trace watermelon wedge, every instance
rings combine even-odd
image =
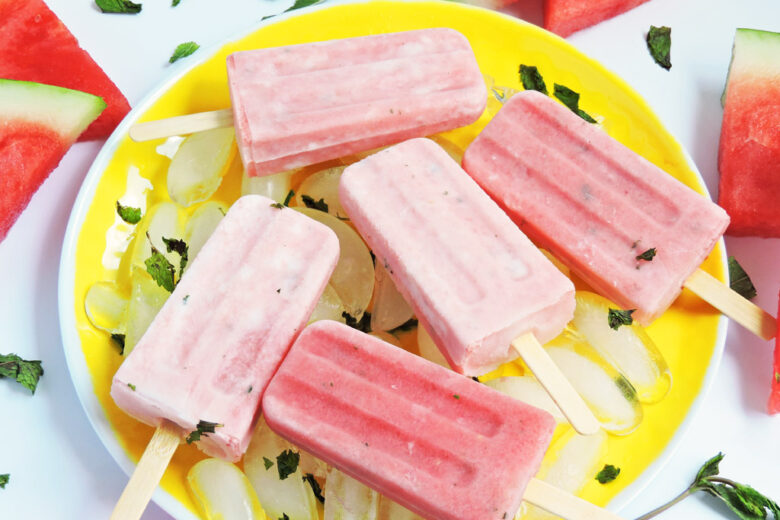
[[[39,83],[0,79],[0,242],[4,239],[8,231],[38,188],[57,165],[62,157],[79,136],[101,113],[106,105],[102,99],[94,95]]]
[[[780,413],[780,333],[775,339],[774,362],[771,384],[771,390],[768,407],[769,414],[776,414]],[[777,317],[778,323],[778,329],[780,332],[780,294],[778,297],[778,313]]]
[[[561,36],[566,37],[575,32],[623,13],[649,0],[544,0],[544,28]]]
[[[0,78],[23,80],[49,84],[86,92],[102,97],[108,105],[102,116],[88,128],[79,140],[89,140],[107,137],[131,108],[124,96],[85,50],[80,48],[76,39],[42,0],[0,0]]]
[[[721,131],[719,154],[720,186],[718,203],[730,214],[731,222],[726,234],[744,236],[780,237],[780,33],[745,29],[738,29],[736,33],[725,93],[724,112]]]

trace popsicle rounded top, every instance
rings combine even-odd
[[[526,485],[538,469],[556,424],[551,415],[396,347],[337,322],[321,321],[304,329],[269,385],[263,400],[263,414],[270,428],[290,441],[424,517],[445,520],[479,519],[483,520],[512,518],[520,505]]]
[[[213,433],[202,436],[198,446],[210,455],[233,461],[238,460],[246,449],[257,417],[260,400],[269,380],[311,313],[338,259],[339,245],[335,234],[327,227],[286,207],[279,209],[272,199],[250,194],[237,200],[198,254],[144,335],[114,376],[111,393],[117,405],[130,415],[157,428],[166,420],[176,423],[185,431],[194,431],[200,421],[219,424]]]
[[[685,281],[698,267],[710,252],[728,225],[729,219],[724,210],[609,136],[598,126],[587,122],[551,98],[535,91],[524,91],[511,98],[465,151],[463,167],[535,242],[549,250],[596,290],[626,309],[637,309],[633,317],[645,325],[663,313],[679,294]]]
[[[487,97],[485,83],[468,40],[456,30],[445,28],[432,28],[238,52],[227,57],[228,77],[239,151],[248,174],[254,176],[271,174],[374,148],[463,126],[477,120],[485,108]]]
[[[510,345],[513,339],[530,332],[542,343],[558,335],[574,314],[574,287],[441,147],[429,139],[413,139],[386,149],[346,168],[340,182],[340,200],[353,222],[433,338],[455,371],[470,375],[481,375],[518,356]]]

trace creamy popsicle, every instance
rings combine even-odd
[[[253,176],[270,174],[466,125],[476,120],[484,110],[486,102],[486,87],[468,40],[454,29],[433,28],[231,53],[227,60],[228,77],[239,151],[248,174]]]
[[[435,341],[454,370],[472,376],[481,375],[518,356],[509,344],[524,333],[532,332],[542,344],[558,335],[572,316],[575,304],[573,284],[545,257],[442,148],[429,139],[413,139],[384,150],[346,168],[340,182],[340,201],[355,225]]]
[[[524,91],[511,98],[465,151],[463,167],[532,240],[550,251],[597,291],[626,309],[636,309],[633,317],[643,324],[653,321],[676,299],[686,281],[708,255],[728,225],[729,218],[722,209],[612,138],[597,126],[586,122],[565,107],[548,97],[535,91]]]
[[[201,436],[198,446],[210,455],[233,461],[239,460],[248,445],[265,387],[295,338],[304,326],[326,284],[338,258],[339,246],[336,236],[330,229],[288,208],[279,209],[271,199],[250,194],[235,203],[196,257],[147,331],[114,376],[111,394],[119,408],[143,422],[159,428],[164,421],[174,423],[185,432],[195,431],[200,421],[217,424],[213,433]]]
[[[319,321],[302,332],[269,385],[262,402],[264,418],[276,433],[425,518],[448,520],[512,518],[519,507],[528,482],[537,471],[556,425],[551,415],[366,334],[334,321]]]

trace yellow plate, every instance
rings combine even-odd
[[[605,131],[699,192],[707,191],[692,162],[643,101],[628,85],[561,39],[537,27],[494,12],[447,2],[398,2],[380,1],[319,8],[272,19],[255,31],[213,51],[201,53],[200,62],[168,79],[127,117],[101,151],[83,185],[69,223],[62,259],[60,290],[60,312],[65,349],[71,374],[88,416],[107,448],[125,471],[131,471],[153,431],[124,415],[108,396],[111,379],[121,360],[106,334],[91,328],[83,308],[86,291],[94,282],[120,279],[127,274],[105,268],[101,261],[106,245],[106,230],[114,223],[115,202],[125,191],[129,167],[134,166],[155,186],[148,199],[149,206],[166,199],[165,174],[169,160],[154,151],[159,142],[138,144],[126,138],[128,126],[138,121],[224,108],[230,106],[224,58],[233,51],[420,28],[447,26],[462,32],[471,42],[483,73],[494,78],[496,85],[519,88],[518,69],[519,63],[537,65],[547,84],[561,83],[581,93],[581,108],[602,120]],[[620,478],[607,486],[593,482],[585,487],[584,498],[603,505],[620,493],[612,507],[620,507],[646,484],[669,457],[704,388],[717,367],[725,337],[725,321],[694,296],[684,292],[671,309],[649,329],[671,368],[674,380],[671,393],[659,404],[645,407],[645,420],[630,437],[610,437],[608,462],[622,468]],[[194,505],[185,488],[185,473],[202,455],[194,447],[181,446],[173,460],[154,499],[177,518],[194,518]],[[214,198],[231,203],[240,193],[240,168],[234,166]],[[721,241],[702,267],[723,281],[725,270],[724,247]],[[446,135],[464,147],[488,121],[487,113],[475,124]]]

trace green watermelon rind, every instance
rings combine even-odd
[[[735,35],[729,67],[725,84],[721,97],[721,106],[725,107],[727,91],[729,82],[738,52],[741,60],[743,57],[755,62],[755,67],[759,67],[763,68],[772,63],[779,63],[778,58],[780,55],[780,33],[762,30],[742,28],[738,28]],[[780,66],[778,66],[777,74],[780,74]],[[752,63],[748,63],[747,67],[751,68]]]
[[[72,142],[96,119],[107,106],[102,98],[88,93],[45,84],[18,80],[0,79],[0,121],[17,121],[48,128],[55,132],[64,140]]]

